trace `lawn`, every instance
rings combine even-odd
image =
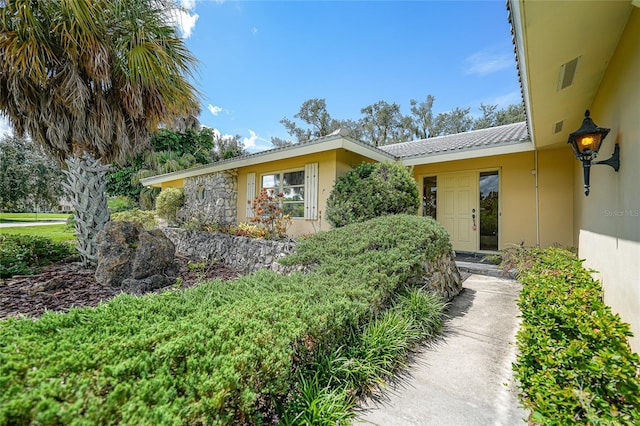
[[[0,234],[16,234],[47,237],[56,242],[67,241],[71,241],[76,239],[74,230],[68,229],[66,224],[53,224],[51,225],[25,226],[21,227],[10,227],[0,228]]]
[[[0,223],[15,222],[31,222],[42,221],[61,220],[65,220],[69,217],[69,213],[4,213],[0,213]]]

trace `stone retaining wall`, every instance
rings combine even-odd
[[[244,273],[254,272],[261,269],[278,269],[282,266],[277,264],[277,260],[292,252],[296,243],[292,241],[276,241],[235,236],[221,233],[214,233],[195,231],[189,231],[177,228],[161,228],[166,236],[175,244],[176,253],[197,259],[204,258],[211,260],[215,259],[231,266]]]
[[[298,266],[286,267],[276,262],[281,258],[292,252],[295,247],[295,241],[276,241],[233,236],[227,234],[192,231],[176,228],[162,228],[163,233],[174,243],[178,254],[198,259],[202,258],[219,260],[235,268],[244,273],[254,272],[261,269],[269,269],[286,274],[295,271],[306,272],[313,268]],[[448,302],[454,298],[462,289],[462,280],[452,253],[448,253],[433,261],[423,263],[422,267],[408,284],[420,287]]]

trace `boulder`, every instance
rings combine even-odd
[[[145,231],[143,227],[137,223],[124,221],[109,221],[97,235],[98,257],[98,263],[95,276],[98,283],[103,286],[121,288],[126,292],[138,294],[166,286],[174,282],[177,275],[177,266],[175,262],[175,246],[160,230]]]

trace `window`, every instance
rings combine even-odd
[[[437,177],[435,176],[423,177],[423,187],[422,212],[423,216],[431,216],[434,220],[437,219]]]
[[[499,222],[499,180],[497,171],[481,172],[479,177],[480,215],[480,250],[498,250]]]
[[[261,175],[261,188],[272,189],[277,193],[283,193],[283,209],[284,213],[296,218],[301,218],[305,216],[305,174],[304,170],[291,171]]]

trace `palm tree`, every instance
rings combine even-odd
[[[163,123],[169,123],[197,111],[196,91],[188,80],[195,59],[177,35],[169,14],[178,7],[170,0],[63,0],[49,1],[13,0],[0,3],[0,112],[8,117],[18,135],[27,135],[61,163],[66,162],[68,181],[65,185],[76,210],[76,231],[79,242],[79,251],[85,262],[96,263],[95,236],[109,218],[104,190],[107,164],[140,152],[147,146],[150,132]]]

